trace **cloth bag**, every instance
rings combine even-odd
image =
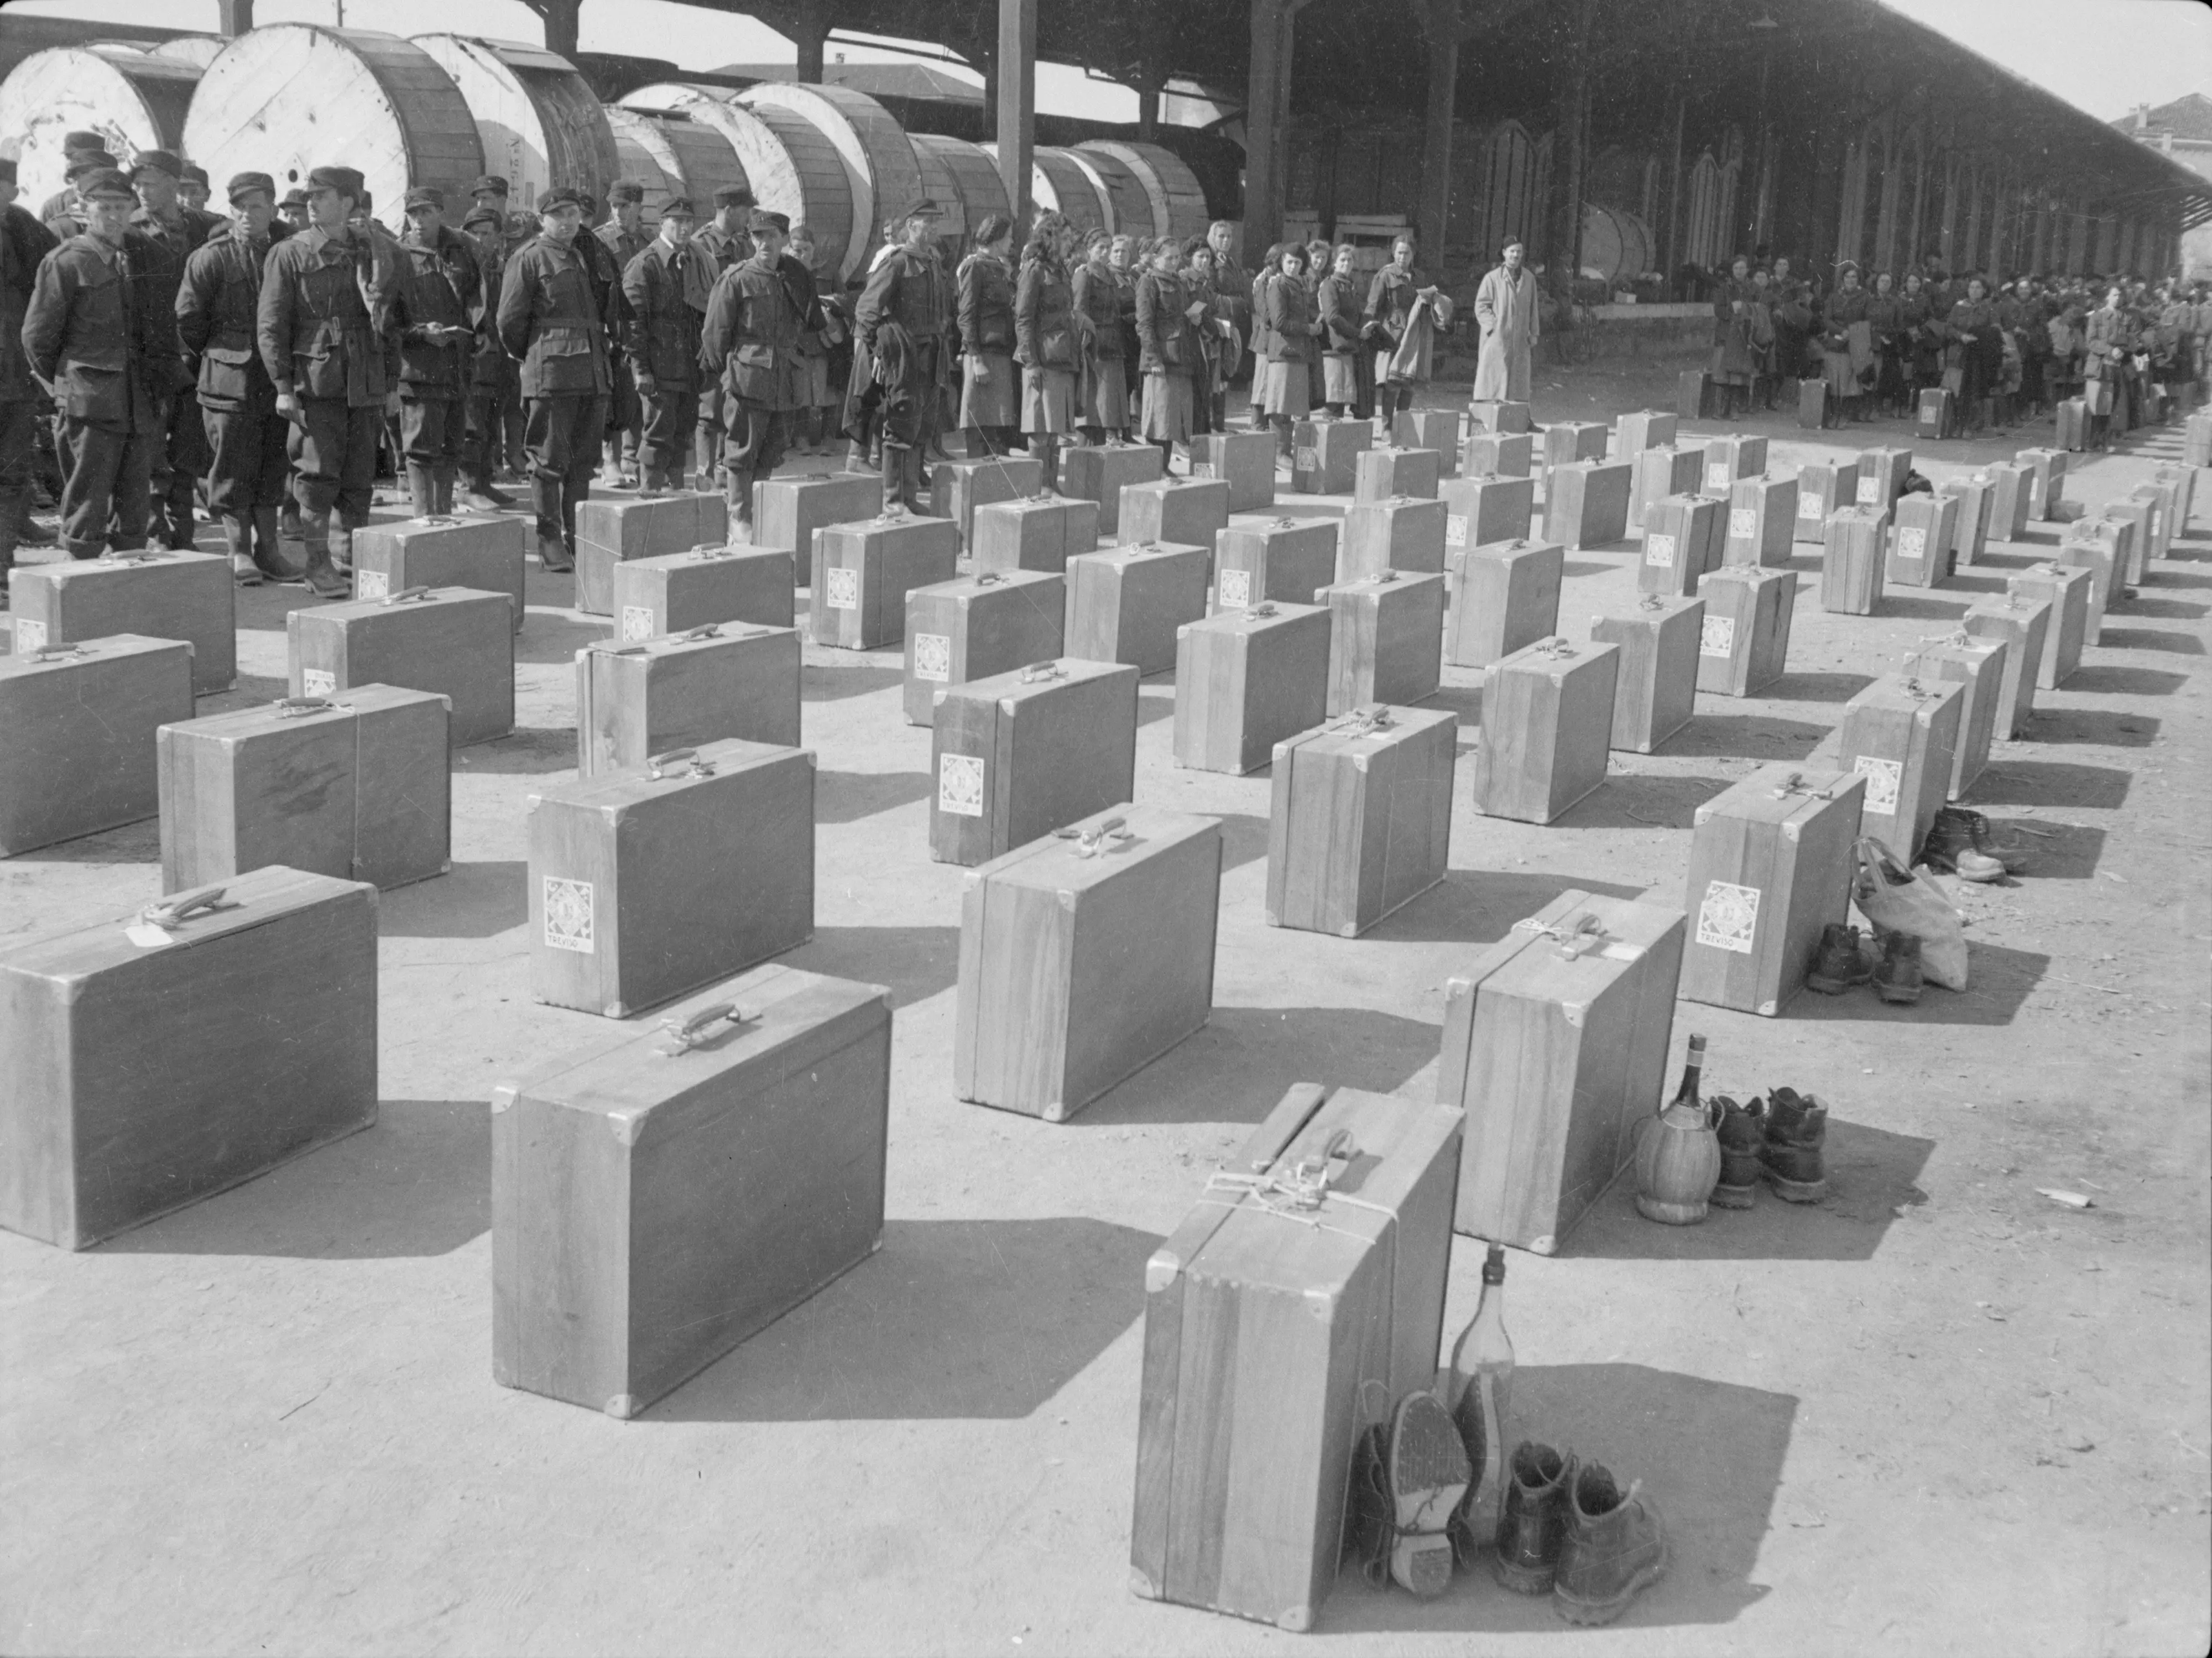
[[[1880,839],[1863,835],[1854,846],[1853,901],[1878,938],[1891,932],[1908,934],[1920,939],[1923,976],[1955,992],[1967,988],[1968,957],[1961,917],[1930,876],[1905,868]]]

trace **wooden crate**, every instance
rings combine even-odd
[[[1684,370],[1678,374],[1676,410],[1680,420],[1697,420],[1711,418],[1716,413],[1718,402],[1716,386],[1709,373],[1703,370]]]
[[[319,698],[268,704],[165,726],[158,732],[162,891],[173,895],[272,865],[391,888],[438,876],[450,869],[449,710],[442,695],[374,684],[352,688],[339,702]]]
[[[814,934],[815,755],[810,750],[732,739],[673,750],[642,768],[549,785],[528,796],[530,942],[532,994],[540,1002],[623,1019],[802,944]]]
[[[1455,666],[1486,667],[1556,632],[1565,552],[1557,544],[1515,539],[1452,552],[1449,567],[1452,592],[1444,653]]]
[[[986,570],[945,583],[913,590],[908,596],[903,707],[908,723],[923,726],[933,723],[935,695],[941,688],[999,675],[1063,654],[1066,582],[1061,576],[1042,572]]]
[[[1684,999],[1773,1017],[1804,985],[1826,926],[1846,920],[1866,779],[1856,772],[1810,770],[1780,763],[1765,765],[1696,809],[1685,903],[1689,917],[1678,994]]]
[[[124,635],[181,640],[192,647],[192,685],[196,695],[209,695],[228,689],[236,676],[234,592],[227,558],[213,555],[143,550],[41,564],[17,564],[8,573],[14,655],[29,657],[43,647]]]
[[[1133,799],[1139,674],[1134,667],[1103,661],[1060,659],[940,689],[933,724],[932,773],[937,782],[930,826],[931,855],[936,861],[975,866],[1073,823]]]
[[[1212,1009],[1222,840],[1219,819],[1124,805],[1012,849],[972,871],[963,883],[954,1053],[955,1091],[959,1099],[1061,1122],[1204,1026]]]
[[[875,517],[882,508],[883,491],[878,476],[859,472],[818,472],[758,480],[753,487],[755,523],[752,546],[758,550],[782,550],[793,555],[796,586],[811,586],[812,552],[816,531],[828,525],[862,521]],[[709,541],[722,539],[720,532],[707,537]]]
[[[1175,665],[1176,629],[1206,615],[1209,555],[1206,546],[1161,544],[1123,546],[1070,558],[1066,571],[1065,653],[1094,662],[1125,663],[1148,675],[1170,671]]]
[[[193,718],[192,649],[185,641],[123,635],[0,656],[0,859],[156,816],[160,799],[156,734],[160,726]]]
[[[1458,472],[1466,476],[1530,477],[1534,471],[1534,439],[1531,432],[1500,433],[1479,430],[1471,431],[1462,447]]]
[[[1531,434],[1534,424],[1529,405],[1523,402],[1499,400],[1474,400],[1468,406],[1469,425],[1472,431],[1506,434]]]
[[[2063,482],[2068,470],[2068,457],[2063,450],[2033,446],[2015,452],[2014,462],[2029,469],[2028,517],[2034,520],[2059,521],[2057,507],[2063,496]]]
[[[2038,679],[2054,608],[2052,600],[2009,592],[1981,599],[1967,610],[1960,624],[1971,635],[2003,641],[2008,646],[2002,668],[1993,735],[1998,739],[2023,738],[2029,735]]]
[[[2044,563],[2008,579],[2007,593],[2027,600],[2047,600],[2053,608],[2045,632],[2044,649],[2036,666],[2036,686],[2048,690],[2063,683],[2079,667],[2086,640],[2093,577],[2089,570]]]
[[[1493,668],[1483,697],[1481,742],[1475,756],[1474,804],[1483,815],[1547,824],[1594,791],[1606,777],[1618,675],[1618,647],[1601,643],[1575,644],[1555,635],[1503,659]]]
[[[2008,645],[2003,639],[1971,634],[1962,629],[1949,637],[1927,644],[1905,664],[1905,673],[1923,679],[1958,682],[1965,689],[1952,771],[1947,787],[1948,799],[1960,800],[1987,766],[1993,740],[1997,736]]]
[[[1327,608],[1264,600],[1253,607],[1224,611],[1178,629],[1173,745],[1176,762],[1186,768],[1242,774],[1270,764],[1274,744],[1322,723],[1327,715],[1332,625]]]
[[[1060,574],[1069,556],[1095,550],[1098,538],[1099,507],[1097,502],[1078,497],[1042,495],[987,504],[978,508],[973,520],[970,546],[977,570],[1030,570]]]
[[[1949,578],[1957,531],[1958,507],[1956,498],[1925,493],[1911,493],[1899,499],[1895,506],[1889,537],[1885,578],[1887,584],[1928,588],[1937,586]]]
[[[1228,525],[1229,488],[1224,480],[1170,477],[1124,487],[1119,513],[1120,537],[1131,544],[1159,543],[1212,548],[1217,533]]]
[[[1442,484],[1439,495],[1445,507],[1445,545],[1448,557],[1453,550],[1525,538],[1531,533],[1534,513],[1534,480],[1530,477],[1477,473]]]
[[[2016,543],[2025,538],[2033,481],[2033,470],[2014,463],[1994,462],[1984,467],[1994,486],[1990,511],[1989,539],[2004,543]]]
[[[1947,799],[1957,748],[1965,693],[1960,684],[1893,672],[1878,678],[1846,702],[1838,729],[1838,768],[1859,772],[1868,779],[1862,810],[1862,833],[1881,840],[1901,862],[1911,865],[1936,811]]]
[[[962,548],[971,547],[975,513],[981,505],[1032,498],[1045,489],[1043,469],[1041,460],[1020,454],[976,459],[945,459],[934,462],[931,476],[931,515],[951,520],[957,525]]]
[[[678,1003],[653,1028],[613,1026],[520,1080],[498,1084],[491,1100],[493,1376],[497,1383],[631,1418],[876,1251],[883,1230],[891,1018],[888,990],[771,964],[723,981]]]
[[[1648,508],[1636,581],[1639,592],[1687,597],[1695,594],[1706,569],[1717,567],[1727,511],[1725,502],[1705,495],[1672,496]]]
[[[823,527],[816,537],[809,621],[814,643],[850,649],[869,649],[901,641],[907,596],[914,588],[950,581],[956,574],[960,550],[958,526],[949,519],[901,515]]]
[[[731,739],[796,747],[800,732],[800,645],[795,630],[732,623],[714,624],[627,646],[603,641],[576,653],[579,776],[588,778],[643,767],[654,754]]]
[[[81,1249],[222,1191],[374,1122],[378,1108],[376,890],[366,884],[270,866],[116,919],[14,938],[0,947],[0,1046],[8,1078],[0,1102],[0,1226],[67,1249]]]
[[[2158,510],[2155,500],[2144,497],[2142,490],[2148,486],[2140,486],[2130,495],[2106,502],[2094,523],[2111,523],[2126,526],[2130,533],[2119,537],[2121,544],[2116,561],[2116,583],[2122,587],[2133,587],[2142,583],[2156,536],[2155,519]]]
[[[1395,414],[1392,433],[1393,444],[1402,448],[1434,451],[1439,455],[1441,477],[1449,477],[1457,474],[1461,452],[1462,414],[1455,409],[1401,409]]]
[[[2089,418],[2086,400],[2077,398],[2061,400],[2056,406],[2057,447],[2070,452],[2080,452],[2087,450]]]
[[[522,518],[434,516],[359,528],[353,533],[353,597],[361,600],[382,598],[411,586],[459,587],[509,594],[514,629],[520,632],[525,616],[524,564],[529,529]]]
[[[1645,450],[1676,443],[1680,416],[1674,411],[1648,409],[1620,414],[1615,420],[1610,452],[1615,458],[1633,459]]]
[[[1220,432],[1195,436],[1190,440],[1192,478],[1222,480],[1229,485],[1229,510],[1233,513],[1265,511],[1274,504],[1276,481],[1277,442],[1273,432]]]
[[[574,608],[588,614],[612,615],[612,574],[615,565],[630,560],[686,551],[702,544],[720,545],[727,540],[726,506],[720,494],[683,492],[672,494],[592,496],[577,504]]]
[[[1916,439],[1930,441],[1946,440],[1956,434],[1958,425],[1955,395],[1948,387],[1921,388],[1916,407],[1914,434]]]
[[[2056,562],[2062,567],[2086,569],[2091,575],[2083,636],[2084,646],[2099,646],[2106,609],[2114,598],[2122,555],[2118,551],[2122,537],[2110,532],[2130,528],[2125,525],[2085,520],[2070,526],[2068,538],[2060,546]]]
[[[1697,689],[1738,697],[1759,695],[1785,673],[1797,582],[1795,574],[1753,567],[1727,567],[1704,578],[1698,592],[1706,606],[1699,633]]]
[[[627,643],[728,622],[788,629],[795,623],[796,565],[790,551],[773,549],[704,546],[683,553],[654,556],[618,564],[612,574],[612,609],[617,641]]]
[[[1985,552],[1996,489],[1995,480],[1984,472],[1947,480],[1937,485],[1937,495],[1956,498],[1958,507],[1952,546],[1953,570],[1972,567]]]
[[[1726,502],[1737,480],[1760,476],[1767,470],[1767,440],[1761,435],[1736,433],[1706,440],[1701,493]]]
[[[1443,571],[1449,502],[1432,497],[1399,496],[1386,500],[1358,501],[1348,508],[1343,523],[1340,555],[1334,580],[1341,582],[1391,569],[1410,574],[1440,574]]]
[[[1448,865],[1458,721],[1450,711],[1371,706],[1277,744],[1273,754],[1265,919],[1268,925],[1354,938],[1443,880]]]
[[[1358,454],[1372,446],[1373,430],[1369,422],[1356,419],[1334,420],[1324,417],[1297,422],[1294,429],[1292,490],[1300,494],[1349,494],[1354,487]]]
[[[1338,551],[1342,521],[1332,518],[1295,519],[1285,515],[1263,524],[1232,524],[1215,536],[1212,605],[1214,613],[1240,609],[1265,600],[1310,606],[1318,591],[1337,579]]]
[[[1448,978],[1438,1074],[1438,1101],[1464,1108],[1467,1117],[1454,1227],[1455,1231],[1549,1255],[1633,1158],[1643,1121],[1661,1106],[1684,942],[1684,913],[1659,904],[1603,897],[1571,888],[1484,951],[1466,975]]]
[[[1546,487],[1545,537],[1571,549],[1597,547],[1621,542],[1626,537],[1628,497],[1632,468],[1628,461],[1583,461],[1553,467],[1547,475]]]
[[[1441,453],[1435,450],[1392,446],[1367,448],[1355,457],[1353,498],[1356,502],[1373,502],[1407,497],[1436,498],[1443,471]]]
[[[1137,1594],[1267,1622],[1297,1632],[1310,1629],[1338,1576],[1354,1448],[1406,1391],[1429,1385],[1437,1368],[1462,1116],[1455,1108],[1304,1083],[1294,1087],[1238,1151],[1231,1180],[1218,1180],[1148,1262],[1130,1581]],[[1342,1198],[1322,1195],[1296,1224],[1259,1183],[1329,1167],[1328,1151],[1340,1134],[1357,1156]]]
[[[1750,565],[1768,568],[1786,568],[1791,557],[1797,505],[1797,483],[1795,478],[1779,479],[1763,474],[1735,482],[1729,497],[1720,562],[1723,565]]]
[[[1543,428],[1544,463],[1547,470],[1580,460],[1605,459],[1607,429],[1601,422],[1560,422]],[[1625,453],[1621,459],[1633,459]]]
[[[1331,647],[1327,713],[1333,716],[1370,703],[1407,705],[1434,695],[1440,683],[1445,581],[1441,574],[1406,574],[1392,570],[1325,587],[1316,597],[1331,613]]]
[[[1610,747],[1648,754],[1687,724],[1693,714],[1705,604],[1700,598],[1645,594],[1633,612],[1591,617],[1590,639],[1619,647]]]
[[[1821,608],[1832,613],[1871,616],[1879,608],[1882,592],[1888,513],[1885,509],[1852,506],[1832,512],[1827,521],[1820,584]]]
[[[1836,463],[1808,463],[1800,468],[1796,480],[1798,486],[1796,513],[1792,533],[1794,542],[1825,544],[1826,519],[1832,513],[1856,501],[1858,469],[1856,461]]]
[[[1628,526],[1638,531],[1644,527],[1650,507],[1660,501],[1677,495],[1696,495],[1702,480],[1705,451],[1703,446],[1668,444],[1653,446],[1634,453]]]
[[[1109,537],[1120,534],[1119,509],[1121,490],[1127,486],[1161,479],[1165,472],[1164,459],[1159,448],[1150,443],[1110,443],[1100,446],[1080,445],[1060,451],[1058,487],[1061,495],[1089,500],[1098,504],[1097,534]]]
[[[504,737],[514,727],[514,634],[509,596],[462,588],[404,590],[381,600],[356,600],[291,610],[287,616],[289,693],[293,697],[330,696],[370,683],[444,695],[451,706],[451,743],[457,748]]]
[[[1876,446],[1863,451],[1858,459],[1855,504],[1885,510],[1892,508],[1905,492],[1905,483],[1911,472],[1913,456],[1910,449]]]

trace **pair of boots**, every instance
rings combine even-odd
[[[303,505],[300,512],[306,562],[301,576],[317,598],[337,599],[349,597],[351,586],[351,528],[333,521],[329,507],[318,509]]]
[[[1999,842],[1984,815],[1968,809],[1947,805],[1939,809],[1920,850],[1920,859],[1930,869],[1977,883],[1993,883],[2025,867],[2029,857],[2026,848],[2012,841]]]
[[[918,446],[896,444],[887,440],[881,444],[880,471],[883,493],[883,516],[894,517],[907,513],[927,515],[929,509],[921,498],[923,452]],[[1045,440],[1044,457],[1048,482],[1051,473],[1051,440]]]
[[[1824,1157],[1826,1107],[1816,1099],[1785,1087],[1774,1089],[1765,1101],[1755,1097],[1742,1105],[1723,1096],[1715,1101],[1723,1111],[1717,1130],[1721,1152],[1721,1173],[1711,1200],[1715,1207],[1745,1210],[1753,1206],[1757,1186],[1763,1178],[1771,1182],[1777,1195],[1791,1203],[1817,1203],[1827,1195]]]
[[[1492,1570],[1500,1585],[1522,1594],[1552,1594],[1554,1612],[1568,1623],[1597,1626],[1616,1621],[1637,1594],[1662,1576],[1668,1563],[1663,1527],[1657,1510],[1633,1481],[1624,1493],[1608,1468],[1537,1442],[1523,1441],[1512,1455]]]
[[[304,579],[301,571],[294,568],[280,551],[279,509],[274,505],[255,507],[251,514],[224,514],[220,520],[236,585],[257,587],[265,580],[282,585],[299,585]]]
[[[453,510],[456,467],[453,462],[424,463],[410,460],[404,464],[412,516],[419,519],[436,515],[450,515]]]
[[[1881,954],[1872,965],[1866,959],[1862,935],[1856,926],[1833,921],[1827,924],[1806,981],[1808,987],[1824,994],[1840,994],[1857,985],[1870,983],[1884,1003],[1907,1005],[1917,1003],[1923,989],[1919,937],[1899,932],[1879,933],[1872,940]]]

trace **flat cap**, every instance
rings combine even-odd
[[[226,188],[226,198],[234,203],[243,195],[257,190],[267,192],[274,203],[277,196],[272,175],[259,172],[244,172],[234,175],[229,180]]]
[[[582,192],[572,187],[555,186],[542,192],[537,201],[538,212],[543,214],[567,205],[582,210],[583,203]]]
[[[442,212],[446,205],[444,193],[434,186],[418,185],[408,190],[404,200],[404,207],[410,210],[421,207],[433,207]]]
[[[714,189],[713,199],[718,208],[734,206],[751,206],[755,200],[753,194],[746,186],[740,185],[726,185]]]
[[[75,131],[64,134],[62,147],[65,155],[80,151],[106,151],[106,141],[100,134],[84,131]]]
[[[489,226],[504,233],[505,220],[496,209],[485,205],[475,208],[464,218],[462,228],[471,231],[481,226]]]
[[[495,193],[503,197],[510,193],[508,181],[502,175],[480,175],[469,188],[471,196],[487,192]]]
[[[80,153],[65,169],[65,180],[72,181],[94,172],[119,169],[115,158],[104,151]]]
[[[773,231],[787,235],[789,227],[788,216],[783,214],[757,208],[750,215],[748,220],[748,231],[756,234],[765,231]]]
[[[173,179],[181,180],[184,176],[184,164],[173,153],[161,149],[148,149],[138,152],[131,170],[133,179],[141,171],[150,169],[162,173]]]
[[[643,203],[645,192],[642,185],[634,181],[624,179],[614,182],[609,188],[608,200],[611,206]]]
[[[197,164],[187,163],[183,169],[182,180],[188,182],[194,182],[204,186],[211,187],[211,180],[205,168]]]
[[[305,208],[307,204],[307,194],[304,189],[295,186],[286,192],[280,204],[282,206],[295,206]]]
[[[925,196],[912,202],[895,216],[901,222],[919,217],[941,217],[944,210],[934,199]]]
[[[684,197],[672,197],[662,206],[660,216],[664,218],[675,217],[688,219],[695,219],[696,216],[690,199]]]
[[[362,173],[352,168],[337,166],[314,167],[309,173],[307,187],[310,191],[326,188],[353,197],[358,202],[364,202],[368,194]]]
[[[98,197],[120,197],[136,202],[136,195],[128,179],[117,168],[102,168],[88,173],[76,180],[76,188],[80,197],[88,201]]]

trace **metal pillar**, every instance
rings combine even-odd
[[[1037,0],[999,0],[999,25],[995,63],[998,161],[1002,181],[1018,228],[1026,228],[1032,209],[1031,176],[1034,147]]]
[[[825,41],[830,25],[827,6],[815,0],[811,3],[802,4],[789,21],[796,51],[796,78],[800,83],[818,84],[824,81]]]
[[[1286,129],[1296,13],[1306,0],[1251,0],[1250,60],[1246,114],[1246,173],[1243,241],[1246,248],[1265,248],[1280,238],[1286,167]]]
[[[1457,64],[1461,31],[1458,0],[1427,0],[1425,20],[1428,59],[1428,77],[1422,173],[1417,225],[1424,259],[1431,270],[1440,267],[1443,258],[1452,188],[1452,149]]]
[[[251,31],[254,27],[253,14],[254,0],[218,0],[218,33],[225,38],[235,38]]]

